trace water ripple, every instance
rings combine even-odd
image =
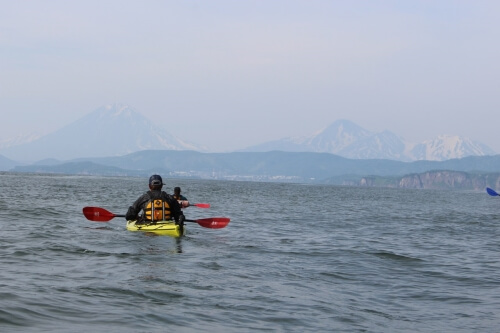
[[[0,236],[0,331],[49,332],[162,332],[167,331],[268,332],[430,332],[494,332],[500,325],[500,262],[497,258],[500,251],[498,202],[484,194],[454,192],[451,200],[450,192],[337,187],[329,186],[166,179],[168,189],[178,184],[193,202],[210,202],[211,209],[188,208],[185,213],[191,219],[228,215],[232,220],[227,228],[214,230],[191,224],[187,226],[187,236],[181,239],[127,232],[123,217],[104,223],[87,221],[81,213],[82,206],[100,206],[121,215],[144,189],[144,179],[130,178],[0,174],[0,221],[2,229]],[[29,205],[12,210],[25,197],[17,188],[35,183]]]

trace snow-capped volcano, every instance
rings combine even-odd
[[[9,158],[22,161],[34,161],[47,158],[54,158],[63,160],[84,157],[94,157],[117,156],[137,151],[151,149],[186,150],[205,150],[200,146],[186,142],[170,134],[163,127],[161,123],[157,123],[148,119],[129,106],[120,104],[114,104],[101,107],[72,123],[54,132],[28,143],[3,149],[0,153]]]

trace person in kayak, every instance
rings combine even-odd
[[[149,191],[140,196],[129,208],[125,216],[127,220],[137,220],[136,224],[145,223],[153,223],[156,221],[160,221],[169,220],[173,218],[177,224],[183,225],[185,219],[178,201],[172,196],[163,191],[162,190],[163,182],[160,175],[154,174],[149,179]],[[142,211],[141,215],[138,214]]]
[[[173,195],[175,199],[180,200],[188,200],[185,196],[181,195],[181,188],[179,187],[174,187],[174,195]]]
[[[189,202],[187,198],[185,196],[181,195],[181,188],[179,187],[174,187],[174,193],[173,197],[178,201],[181,207],[181,208],[185,208],[189,206]]]

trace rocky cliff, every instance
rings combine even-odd
[[[389,187],[420,189],[447,189],[470,190],[483,190],[487,187],[500,188],[500,173],[470,173],[455,171],[432,171],[421,173],[407,175],[399,178],[375,177],[364,177],[359,181],[358,185],[363,186],[376,187],[378,186]]]

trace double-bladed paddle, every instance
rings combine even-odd
[[[500,196],[500,194],[495,191],[492,189],[488,187],[487,186],[486,190],[489,195],[494,196]]]
[[[83,212],[84,216],[89,220],[97,222],[107,222],[116,217],[125,217],[125,215],[115,214],[103,208],[97,207],[84,207]],[[211,218],[207,218],[194,220],[186,219],[183,221],[188,222],[194,222],[198,223],[202,227],[214,229],[223,228],[227,226],[230,221],[230,218],[224,217],[213,217]]]

